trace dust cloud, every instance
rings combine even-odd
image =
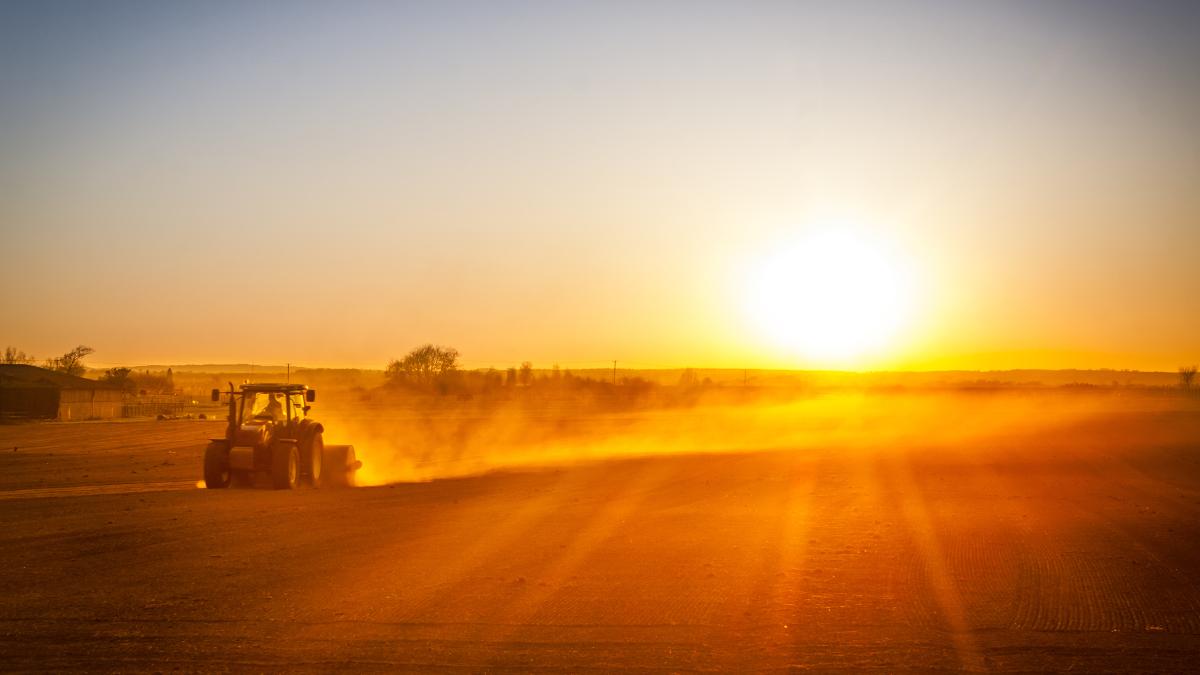
[[[1106,439],[1088,438],[1087,420],[1160,405],[1152,398],[1053,392],[919,392],[885,393],[842,392],[787,400],[700,400],[687,407],[625,409],[613,412],[579,412],[567,405],[473,404],[469,402],[427,407],[331,409],[323,413],[328,443],[352,443],[363,465],[358,477],[360,486],[418,482],[526,467],[552,467],[617,458],[682,453],[725,453],[820,449],[896,449],[970,454],[981,445],[1040,443],[1049,451],[1106,443]]]

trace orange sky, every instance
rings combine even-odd
[[[777,4],[764,3],[624,5],[515,2],[398,6],[297,4],[284,16],[265,6],[5,6],[0,40],[0,229],[3,235],[0,341],[44,357],[87,343],[97,364],[256,362],[378,367],[424,341],[456,346],[468,365],[600,366],[614,358],[631,367],[915,368],[1106,367],[1168,370],[1199,360],[1200,181],[1200,11],[1186,4],[998,3]],[[804,234],[846,228],[902,254],[913,289],[903,325],[872,351],[829,361],[773,340],[748,315],[747,281],[779,249]],[[781,315],[796,310],[785,292],[777,302]]]

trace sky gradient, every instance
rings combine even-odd
[[[1088,2],[965,3],[441,2],[417,3],[5,3],[0,6],[0,341],[44,357],[87,343],[104,364],[250,362],[377,367],[424,341],[456,346],[469,366],[535,364],[662,366],[913,368],[1103,367],[1171,370],[1200,356],[1200,4]],[[884,351],[833,365],[777,348],[747,318],[745,279],[781,245],[801,232],[847,224],[903,252],[919,280],[909,320]]]

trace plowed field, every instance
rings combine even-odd
[[[0,427],[0,668],[7,670],[201,671],[726,670],[1088,672],[1185,671],[1200,663],[1200,411],[1186,399],[1175,406],[1135,406],[1054,426],[925,447],[918,441],[646,455],[559,466],[496,467],[482,475],[338,491],[198,490],[204,439],[221,433],[221,423],[190,421],[48,424]]]

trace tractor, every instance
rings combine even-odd
[[[228,398],[228,423],[224,437],[211,439],[205,451],[203,467],[205,483],[208,489],[253,486],[268,479],[273,489],[291,489],[303,484],[313,487],[346,487],[355,485],[355,473],[361,466],[351,445],[324,445],[323,426],[308,416],[317,392],[303,385],[259,383],[242,385],[237,391],[230,382],[228,391],[212,389],[212,401],[219,401],[223,395]]]

